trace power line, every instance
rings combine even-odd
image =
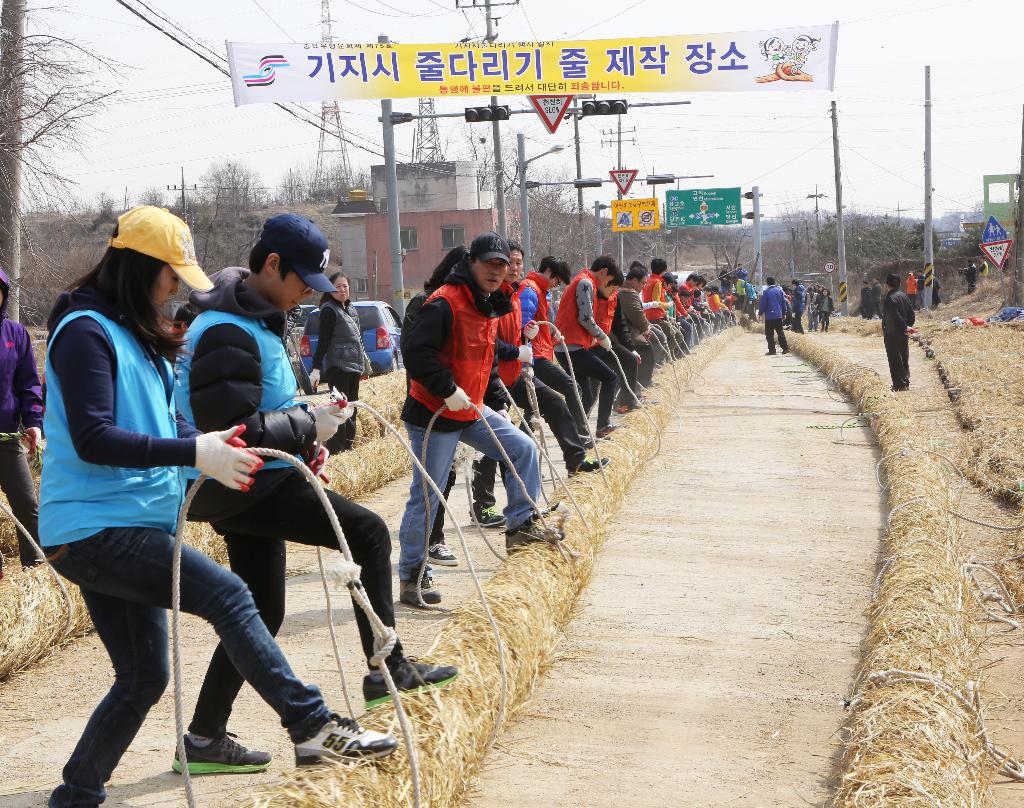
[[[260,3],[258,0],[252,0],[253,4],[290,40],[294,42],[297,41],[292,35],[288,33]]]

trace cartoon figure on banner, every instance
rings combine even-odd
[[[762,55],[772,68],[773,72],[755,79],[756,83],[766,83],[779,80],[790,81],[814,81],[814,77],[802,71],[811,53],[817,49],[820,39],[806,35],[800,35],[788,47],[780,37],[772,37],[759,44]]]

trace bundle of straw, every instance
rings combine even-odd
[[[863,645],[863,658],[854,685],[853,711],[846,732],[841,782],[834,804],[843,808],[910,806],[990,806],[989,779],[977,713],[931,679],[940,680],[961,693],[969,690],[979,677],[977,640],[971,626],[978,610],[963,573],[963,565],[968,559],[964,535],[950,510],[954,504],[940,467],[927,451],[928,442],[915,420],[877,374],[851,362],[807,336],[790,335],[790,343],[795,352],[821,369],[868,414],[880,444],[892,513],[884,547],[885,557],[870,612],[870,632]],[[905,682],[886,673],[895,669],[925,675],[923,682]]]
[[[0,680],[31,666],[73,638],[91,632],[92,625],[77,588],[67,583],[75,605],[69,616],[68,607],[48,568],[21,570],[16,562],[5,565],[5,577],[0,583]],[[347,498],[358,498],[399,477],[410,468],[410,461],[395,439],[383,435],[379,423],[359,421],[362,437],[354,449],[330,460],[328,469],[333,481],[332,487]],[[363,382],[360,397],[371,402],[397,425],[405,392],[404,374],[394,373]],[[222,564],[227,560],[226,547],[221,537],[207,524],[197,524],[188,533],[190,545]],[[13,523],[5,518],[0,526],[0,553],[16,553],[17,543]]]
[[[657,452],[659,432],[668,421],[669,411],[664,405],[648,408],[657,425],[639,411],[626,416],[627,429],[621,429],[601,453],[613,459],[607,470],[608,488],[599,474],[583,475],[570,483],[593,532],[576,519],[567,524],[568,543],[581,557],[572,563],[564,561],[555,548],[547,545],[527,549],[506,560],[484,587],[506,648],[509,710],[521,708],[540,676],[548,667],[579,595],[589,580],[595,555],[603,542],[605,526],[635,477]],[[428,657],[460,666],[461,676],[447,689],[402,699],[415,725],[422,780],[423,805],[440,808],[459,805],[473,775],[481,765],[497,722],[500,685],[499,658],[492,632],[480,603],[474,600],[460,606],[443,627]],[[243,797],[247,808],[267,808],[271,806],[375,808],[412,804],[412,789],[407,752],[404,748],[386,760],[370,765],[333,767],[292,773],[277,785]],[[739,330],[733,329],[705,344],[689,362],[699,371]],[[661,372],[655,394],[660,401],[671,402],[679,397],[671,372]],[[371,711],[365,723],[377,729],[394,731],[392,709],[384,707]]]

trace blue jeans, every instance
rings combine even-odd
[[[98,634],[114,666],[114,684],[93,713],[63,773],[63,782],[49,798],[49,808],[82,808],[100,805],[107,796],[104,786],[137,733],[151,707],[159,700],[169,681],[167,612],[171,599],[171,572],[174,540],[171,535],[153,528],[109,528],[87,539],[65,545],[51,563],[61,575],[79,586]],[[184,547],[181,565],[181,611],[202,617],[213,625],[233,664],[280,717],[294,742],[313,736],[330,715],[318,689],[300,682],[259,616],[249,590],[239,578],[194,549]]]
[[[540,481],[536,447],[531,438],[486,406],[482,411],[527,489],[525,494],[513,475],[509,474],[505,483],[508,502],[504,510],[507,527],[511,530],[526,522],[534,513],[530,500],[536,503],[540,496]],[[426,514],[422,478],[418,470],[414,467],[409,497],[401,523],[399,534],[400,547],[399,578],[403,581],[413,581],[424,559],[426,538],[440,504],[436,493],[430,489],[429,500],[430,514]],[[431,431],[425,467],[430,478],[442,489],[448,477],[459,442],[463,442],[493,459],[502,459],[490,433],[478,418],[462,429],[449,432]],[[425,428],[405,423],[411,446],[417,457],[421,459]]]
[[[683,332],[687,348],[693,349],[695,347],[694,338],[694,327],[687,319],[680,319],[678,322]]]

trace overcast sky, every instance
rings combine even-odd
[[[705,186],[761,186],[766,216],[806,203],[816,184],[834,209],[834,183],[829,102],[839,104],[845,206],[867,211],[923,213],[923,111],[924,65],[932,66],[935,215],[970,208],[982,198],[982,174],[1018,172],[1024,90],[1024,60],[1008,33],[1024,28],[1024,5],[1017,0],[964,1],[930,0],[797,1],[775,4],[745,0],[684,4],[676,0],[523,0],[518,5],[497,8],[499,38],[518,41],[738,31],[840,22],[835,92],[815,91],[788,94],[704,93],[689,95],[630,96],[630,100],[692,100],[691,106],[633,110],[625,119],[624,165],[646,172],[716,175]],[[81,154],[54,155],[54,162],[78,183],[79,195],[87,200],[102,191],[119,198],[178,181],[182,165],[191,184],[214,160],[239,159],[257,170],[267,185],[275,186],[288,166],[315,160],[319,133],[268,104],[234,108],[228,79],[109,0],[57,0],[58,6],[36,22],[125,65],[118,96],[84,133]],[[223,53],[223,41],[319,41],[320,1],[310,0],[146,0]],[[381,32],[400,42],[449,42],[484,33],[482,11],[455,11],[455,0],[333,0],[336,36],[346,41],[374,41]],[[615,125],[615,117],[581,121],[585,176],[605,176],[615,163],[615,150],[600,133]],[[380,144],[379,102],[359,101],[342,103],[345,126],[356,136]],[[531,156],[556,142],[571,144],[571,125],[550,137],[535,118],[523,115],[504,125],[503,134],[513,141],[517,130],[527,134]],[[441,120],[448,160],[466,156],[465,124]],[[572,151],[532,164],[573,177]],[[399,159],[408,159],[415,124],[398,128]],[[360,167],[380,160],[353,148],[349,158]],[[438,112],[462,110],[464,103],[438,99]],[[395,110],[416,111],[416,99],[395,101]],[[610,197],[608,187],[588,194],[588,201]],[[525,108],[526,98],[505,97],[502,102]],[[490,126],[478,125],[479,135],[489,134]]]

